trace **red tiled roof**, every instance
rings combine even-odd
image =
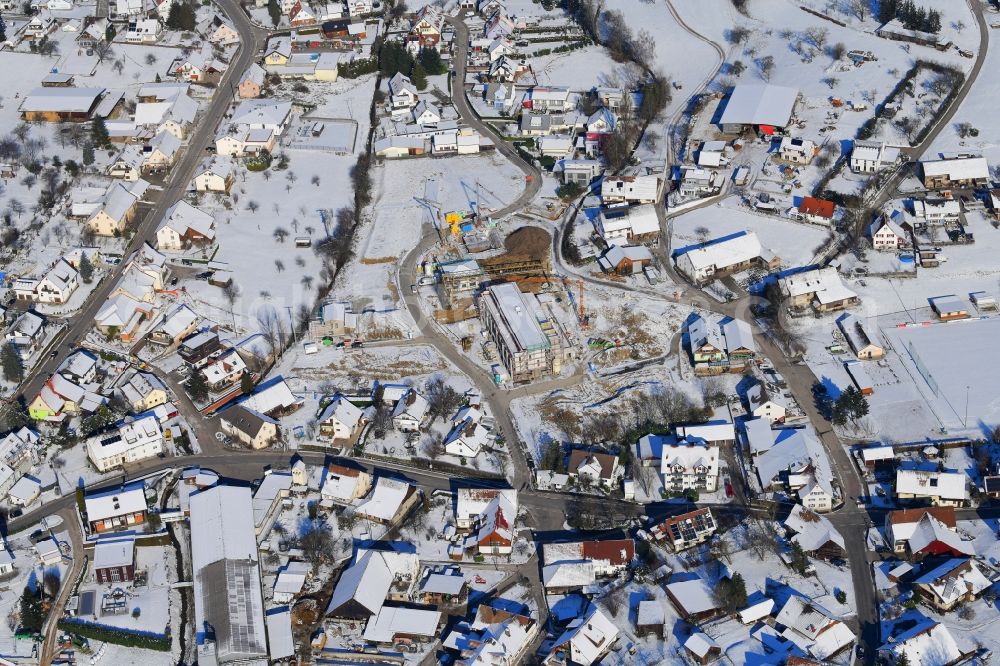
[[[820,199],[813,197],[804,197],[798,209],[799,213],[806,215],[817,215],[826,218],[833,218],[835,205],[832,201]]]
[[[582,542],[582,555],[585,560],[606,560],[615,565],[627,564],[635,557],[635,541],[630,539],[588,541]]]

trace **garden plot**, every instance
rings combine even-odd
[[[717,238],[742,231],[752,231],[756,233],[762,245],[780,257],[783,266],[792,267],[807,265],[812,262],[817,250],[827,238],[829,231],[822,228],[781,218],[756,214],[741,206],[738,198],[732,197],[719,204],[690,211],[672,219],[672,233],[671,250],[676,252],[686,246],[700,243],[704,235],[701,229],[708,230],[708,238]]]
[[[692,398],[695,405],[700,405],[701,385],[697,380],[686,380],[672,364],[652,364],[630,372],[605,377],[590,375],[562,388],[512,399],[510,408],[515,427],[536,461],[541,461],[546,448],[552,442],[577,441],[580,435],[575,428],[609,416],[615,417],[620,426],[629,427],[637,417],[637,405],[647,401],[649,393],[669,387]],[[572,432],[567,433],[563,424],[569,421]],[[569,418],[561,418],[568,413]]]
[[[588,90],[592,87],[618,87],[623,80],[627,80],[629,67],[621,63],[616,63],[604,47],[593,45],[564,52],[555,52],[540,56],[531,56],[531,66],[537,81],[540,85],[569,86],[575,90]],[[533,44],[532,49],[552,48],[560,44]]]

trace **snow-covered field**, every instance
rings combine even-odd
[[[739,198],[731,197],[720,205],[709,206],[685,213],[671,220],[673,229],[671,247],[672,251],[701,242],[697,231],[701,226],[709,230],[709,238],[716,238],[743,231],[755,231],[762,245],[780,257],[783,266],[792,267],[808,265],[815,255],[817,249],[827,237],[829,231],[819,227],[776,217],[753,213],[739,204]]]

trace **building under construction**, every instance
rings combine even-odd
[[[564,359],[573,354],[565,332],[551,311],[534,294],[522,292],[515,283],[501,283],[487,288],[479,299],[479,312],[483,325],[497,349],[498,355],[512,382],[523,383],[559,373]]]
[[[502,254],[486,259],[480,259],[479,264],[490,280],[507,280],[528,277],[543,277],[551,273],[551,247],[552,239],[549,233],[538,227],[526,226],[513,231],[504,241],[505,250]]]

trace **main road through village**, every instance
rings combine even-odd
[[[859,508],[852,500],[863,494],[863,485],[843,443],[812,401],[812,387],[817,379],[806,365],[789,359],[749,315],[749,299],[720,304],[687,286],[666,264],[665,268],[677,287],[675,295],[604,281],[567,266],[560,253],[560,229],[552,241],[557,266],[562,273],[600,286],[634,291],[686,307],[698,307],[727,316],[738,316],[753,323],[761,351],[788,381],[790,391],[817,429],[830,459],[845,504],[829,516],[846,540],[866,664],[873,662],[879,640],[877,604],[865,538],[869,525],[881,523],[884,511]],[[539,531],[563,530],[570,495],[533,491],[529,467],[510,414],[511,399],[568,387],[586,379],[582,372],[507,391],[496,386],[489,375],[460,352],[449,335],[423,312],[417,296],[410,291],[420,259],[439,242],[438,230],[428,228],[421,242],[400,261],[397,278],[400,293],[424,340],[465,374],[480,388],[507,442],[511,467],[508,476],[513,486],[522,489],[519,502],[528,510],[530,526]],[[234,84],[256,57],[270,33],[252,23],[236,0],[217,0],[240,34],[240,45],[213,98],[190,137],[185,155],[167,177],[157,200],[147,210],[129,244],[127,255],[151,239],[166,210],[183,195],[231,102]],[[278,451],[233,451],[222,448],[214,437],[213,419],[202,418],[183,397],[181,407],[199,435],[202,452],[182,457],[183,465],[201,465],[232,479],[249,481],[259,477],[265,468],[287,466],[290,453]],[[538,167],[526,161],[471,109],[463,91],[469,31],[461,17],[448,17],[456,32],[452,100],[463,121],[494,140],[499,152],[525,173],[526,188],[516,200],[493,215],[498,218],[524,210],[535,199],[543,179]],[[124,261],[112,270],[95,290],[82,311],[67,321],[66,329],[55,347],[56,354],[39,362],[23,381],[18,398],[29,401],[59,364],[88,333],[98,312],[126,266]],[[956,99],[924,141],[908,151],[912,159],[919,157],[948,123],[980,74],[988,46],[988,29],[980,8],[972,7],[980,33],[980,49],[975,63]],[[660,517],[684,511],[685,507],[666,503],[643,506],[618,500],[601,499],[604,510],[618,518]],[[379,462],[379,468],[406,476],[427,490],[451,489],[456,481],[451,475]],[[27,529],[46,516],[73,510],[76,498],[67,494],[7,523],[9,533]],[[123,478],[134,478],[176,468],[180,460],[158,459],[130,466],[122,477],[93,486],[97,488],[119,484]],[[714,510],[742,515],[763,511],[762,507],[740,497],[737,504],[713,505]],[[959,519],[1000,518],[1000,506],[958,511]],[[665,0],[669,11],[683,29],[709,43],[721,54],[722,47],[683,24],[669,0]],[[329,458],[323,453],[299,452],[307,463],[321,464]],[[665,238],[669,238],[669,214],[658,204]],[[524,573],[538,586],[537,567]]]

